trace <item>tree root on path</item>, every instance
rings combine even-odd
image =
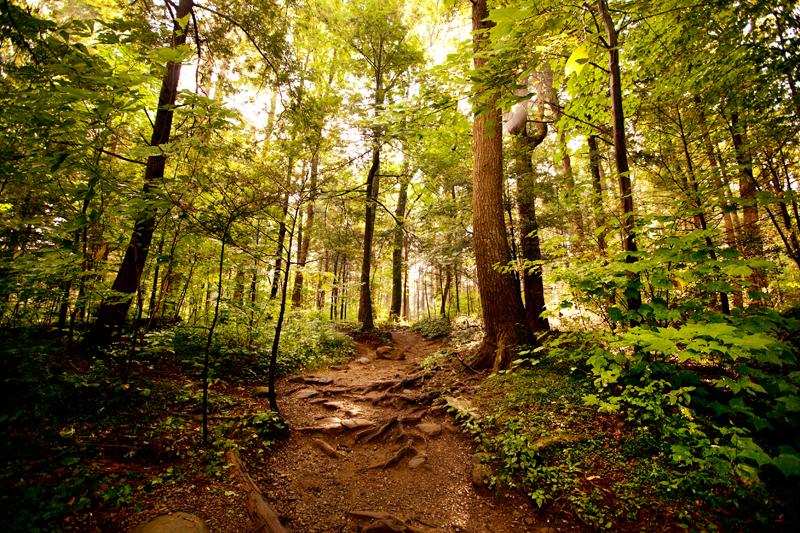
[[[389,418],[382,421],[375,427],[365,429],[360,431],[354,435],[354,443],[362,441],[366,443],[386,433],[388,429],[396,425],[399,436],[415,437],[425,441],[427,446],[427,441],[424,436],[407,431],[402,427],[403,422],[413,422],[421,420],[428,412],[428,409],[421,409],[420,411],[403,413],[396,417]],[[395,436],[395,440],[400,437]]]
[[[372,523],[362,528],[361,533],[391,533],[395,532],[402,533],[424,533],[423,531],[412,526],[408,522],[397,517],[384,512],[364,511],[349,511],[348,514],[358,518],[372,519]]]
[[[385,462],[369,466],[367,469],[374,469],[378,468],[383,469],[393,465],[401,460],[407,453],[411,452],[415,455],[422,453],[414,447],[412,440],[408,440],[405,444],[403,444],[397,452]]]

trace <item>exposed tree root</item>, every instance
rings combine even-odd
[[[351,511],[347,513],[354,517],[365,518],[372,520],[370,524],[361,529],[362,533],[379,533],[386,532],[391,533],[395,532],[402,533],[423,533],[423,531],[412,526],[408,522],[397,517],[384,512],[362,511]]]
[[[364,385],[360,385],[352,388],[353,391],[359,391],[363,394],[374,391],[383,390],[387,392],[396,392],[414,386],[419,382],[424,381],[427,377],[431,376],[431,372],[420,372],[420,373],[403,376],[395,379],[377,381]]]
[[[369,466],[367,469],[374,469],[378,468],[383,469],[393,465],[401,460],[406,454],[411,453],[415,455],[422,453],[414,447],[412,440],[408,440],[405,444],[403,444],[397,452],[385,462]]]
[[[364,429],[354,435],[354,442],[362,441],[365,443],[385,434],[389,429],[396,425],[400,436],[408,436],[412,437],[415,436],[402,428],[402,422],[412,422],[421,420],[428,412],[428,409],[421,409],[420,411],[404,413],[396,417],[386,419],[378,423],[376,427]],[[427,441],[423,436],[422,439],[427,443]]]

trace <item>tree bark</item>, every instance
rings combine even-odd
[[[362,331],[370,331],[374,328],[373,312],[370,285],[370,279],[372,252],[372,246],[376,214],[376,200],[378,196],[379,179],[377,175],[380,167],[380,151],[377,144],[373,148],[373,156],[372,165],[368,174],[366,186],[366,200],[365,227],[361,276],[360,296],[359,303],[358,319],[362,324]]]
[[[758,208],[755,196],[756,184],[752,168],[752,161],[744,140],[744,128],[739,122],[738,112],[732,112],[731,117],[731,123],[732,137],[736,158],[740,173],[739,185],[740,199],[744,200],[742,223],[740,231],[743,251],[746,257],[755,257],[763,254],[763,242],[760,229]]]
[[[281,275],[281,271],[283,251],[286,232],[286,227],[285,222],[288,212],[289,192],[287,191],[284,196],[282,204],[282,217],[279,223],[278,243],[276,252],[275,267],[274,265],[272,285],[270,293],[270,301],[275,299],[278,292]],[[291,167],[293,163],[290,159],[290,168],[289,173],[291,177]]]
[[[84,347],[89,348],[105,347],[120,336],[130,305],[132,297],[140,287],[141,276],[148,254],[156,222],[154,209],[148,207],[135,221],[134,229],[122,263],[112,286],[113,295],[104,301],[99,308],[96,321],[84,341]],[[169,141],[173,117],[173,109],[177,95],[177,88],[182,64],[169,62],[162,83],[150,146],[159,146]],[[147,162],[142,193],[145,198],[151,198],[151,189],[157,181],[163,179],[166,160],[166,155],[149,156]],[[189,15],[193,6],[193,0],[180,0],[173,26],[171,46],[175,47],[185,44],[188,31],[188,22],[184,30],[177,21]]]
[[[392,265],[392,296],[390,310],[390,319],[397,320],[401,317],[403,280],[403,260],[404,238],[404,221],[407,199],[409,162],[407,156],[404,156],[403,165],[403,176],[401,180],[395,216],[397,223],[394,234]]]
[[[604,209],[601,168],[601,160],[596,136],[590,135],[588,140],[590,171],[592,178],[592,186],[593,190],[592,205],[594,213],[595,225],[597,229],[604,228],[606,224]],[[607,231],[604,229],[598,233],[597,238],[598,247],[602,255],[606,255],[606,239]]]
[[[310,247],[311,231],[313,227],[315,211],[314,201],[316,192],[318,177],[319,153],[317,149],[312,158],[310,176],[310,196],[306,207],[305,222],[301,244],[298,253],[298,270],[295,275],[295,282],[291,300],[293,308],[301,307],[302,301],[302,292],[304,284],[304,275],[302,271],[305,267],[308,259],[308,255]]]
[[[517,155],[516,169],[517,177],[518,208],[521,227],[520,238],[521,257],[526,263],[522,270],[523,291],[527,321],[532,331],[537,332],[549,331],[550,327],[548,319],[541,316],[546,310],[541,262],[542,258],[535,207],[535,194],[533,190],[535,183],[534,170],[531,158],[532,152],[544,139],[547,133],[547,124],[537,122],[537,134],[529,135],[527,131],[522,131],[515,140]]]
[[[626,253],[626,263],[633,263],[637,260],[635,254],[637,248],[635,232],[634,203],[627,156],[621,81],[621,75],[619,63],[619,52],[618,35],[608,8],[606,0],[598,0],[598,6],[600,14],[607,32],[609,60],[609,70],[615,163],[618,176],[622,213],[621,221],[623,225],[624,240],[623,247]],[[638,311],[641,301],[638,276],[630,275],[633,286],[626,290],[628,313]],[[628,317],[632,326],[638,324],[638,320],[632,317]]]
[[[479,289],[484,319],[485,335],[481,345],[471,362],[472,366],[484,368],[492,367],[496,370],[506,368],[517,354],[517,345],[535,342],[527,322],[519,288],[513,276],[501,273],[493,268],[495,264],[507,265],[511,259],[505,224],[503,207],[502,164],[502,124],[500,111],[495,104],[497,96],[490,91],[477,88],[477,105],[489,111],[475,115],[473,125],[473,219],[474,243]],[[486,0],[474,0],[472,6],[473,48],[476,54],[482,50],[487,35],[481,31],[491,27],[491,23],[487,21],[488,11]],[[485,57],[474,57],[474,65],[477,70],[484,67],[487,61]]]

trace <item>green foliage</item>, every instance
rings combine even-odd
[[[278,355],[278,375],[282,376],[307,369],[313,369],[343,361],[354,353],[354,340],[348,335],[337,330],[336,324],[321,319],[313,313],[306,314],[298,312],[287,317],[281,336]],[[222,324],[219,334],[215,334],[210,353],[209,376],[213,379],[241,376],[266,376],[271,347],[267,342],[258,346],[242,346],[241,340],[230,334],[230,328],[235,328],[234,323]],[[177,359],[182,365],[201,369],[206,336],[204,329],[185,327],[177,327],[175,335],[175,350]],[[273,333],[265,336],[268,342]]]
[[[446,316],[436,315],[438,316],[426,317],[422,318],[413,323],[411,327],[412,331],[417,331],[428,338],[434,338],[446,336],[451,332],[451,326],[450,319]]]

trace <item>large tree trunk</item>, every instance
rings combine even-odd
[[[104,347],[121,334],[133,295],[139,289],[142,273],[148,254],[155,226],[156,214],[151,207],[137,217],[132,235],[123,260],[112,288],[113,295],[101,304],[96,322],[84,340],[84,345],[89,348]],[[181,67],[180,63],[167,63],[167,71],[162,83],[150,146],[158,146],[169,141]],[[151,189],[154,183],[162,179],[164,175],[166,155],[149,156],[145,172],[143,191],[143,196],[147,199],[151,198]],[[193,6],[193,0],[180,0],[173,26],[171,46],[176,47],[185,43],[189,28],[183,29],[177,21],[189,15]]]
[[[472,365],[484,368],[492,366],[496,370],[507,367],[514,358],[519,344],[535,342],[528,325],[518,285],[513,276],[501,273],[494,269],[494,264],[507,265],[511,259],[505,224],[503,207],[502,164],[502,123],[499,109],[495,105],[496,95],[485,91],[477,95],[479,101],[475,104],[490,110],[487,114],[475,114],[473,125],[473,219],[474,243],[478,281],[484,319],[485,335],[481,346],[473,358]],[[487,35],[474,32],[490,28],[486,0],[475,0],[472,5],[472,20],[474,52],[480,52]],[[474,65],[477,70],[484,66],[487,60],[482,57],[474,57]]]
[[[404,156],[403,165],[403,176],[401,180],[395,216],[397,223],[394,234],[392,265],[392,296],[390,310],[390,317],[394,320],[400,319],[403,297],[402,291],[403,287],[403,260],[404,238],[404,224],[405,210],[407,201],[408,179],[408,172],[409,164],[407,156]]]
[[[362,324],[362,331],[368,331],[374,329],[373,312],[370,282],[370,277],[372,254],[372,247],[375,225],[377,201],[379,188],[380,152],[380,144],[382,133],[380,126],[375,126],[372,131],[372,141],[373,145],[372,162],[367,178],[365,196],[366,203],[365,216],[365,228],[361,274],[360,283],[361,281],[358,315],[358,319]],[[383,81],[383,72],[380,64],[375,64],[375,73],[374,115],[376,119],[381,113],[385,99],[385,91]]]
[[[623,226],[624,236],[623,244],[626,254],[626,262],[631,263],[636,262],[637,245],[636,244],[633,194],[628,165],[625,132],[620,69],[618,35],[605,0],[598,0],[598,7],[607,32],[609,60],[609,70],[615,163],[618,176],[622,213],[621,221]],[[641,304],[641,297],[638,288],[626,292],[628,312],[638,311]],[[639,321],[631,316],[630,321],[631,325],[636,325]],[[634,285],[638,285],[638,276],[632,276]]]
[[[361,284],[358,315],[358,319],[362,324],[362,331],[368,331],[374,329],[373,312],[370,285],[370,277],[372,253],[372,246],[376,214],[376,200],[378,196],[379,179],[377,175],[380,167],[380,150],[376,143],[373,149],[373,156],[372,165],[368,174],[366,186],[366,201],[365,228],[361,274],[360,280]]]
[[[521,227],[520,244],[522,260],[536,264],[531,268],[525,267],[522,271],[523,290],[527,320],[530,327],[535,333],[550,330],[548,319],[540,316],[546,310],[541,261],[542,259],[535,208],[535,194],[533,188],[535,184],[534,170],[531,158],[532,152],[544,139],[547,133],[547,125],[540,121],[537,125],[537,132],[533,135],[529,135],[526,129],[521,131],[515,140],[517,159],[516,163],[518,196],[518,208]]]

